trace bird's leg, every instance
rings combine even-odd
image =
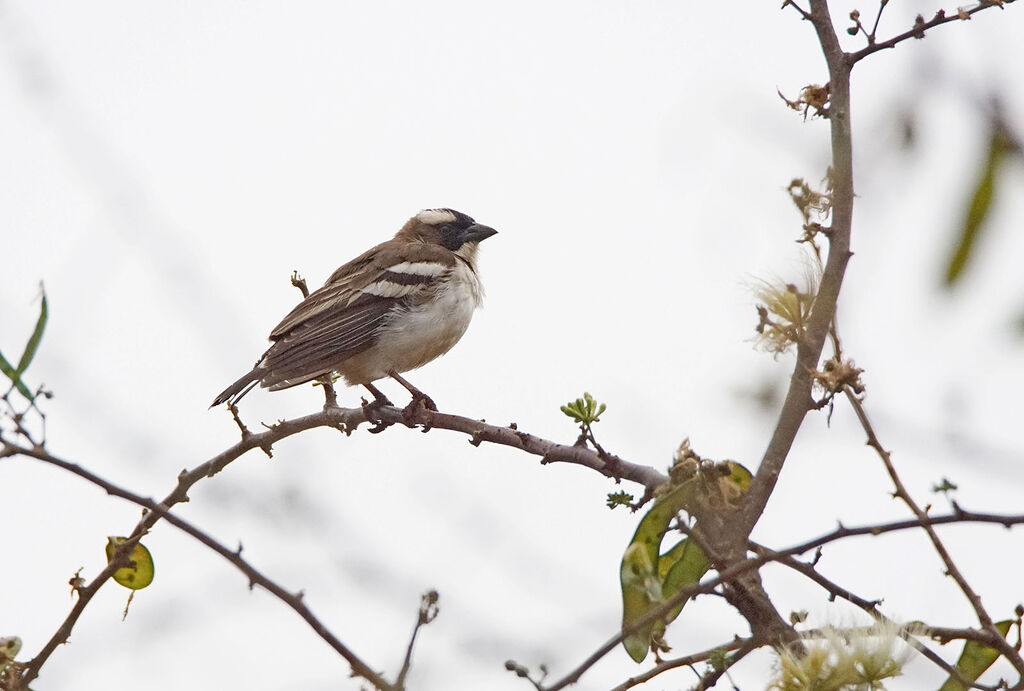
[[[406,419],[413,418],[417,406],[421,403],[426,410],[437,411],[437,406],[431,398],[402,377],[396,371],[390,371],[389,375],[409,391],[412,396],[412,400],[408,406],[403,410],[403,414]]]
[[[372,422],[375,426],[368,430],[372,433],[379,433],[394,423],[386,423],[379,417],[380,409],[384,406],[393,406],[393,403],[377,388],[370,383],[363,384],[374,396],[374,400],[368,403],[364,400],[362,406],[368,422]]]
[[[367,405],[378,408],[384,406],[393,406],[394,404],[376,387],[371,384],[373,383],[367,383],[363,385],[374,396],[374,401]]]

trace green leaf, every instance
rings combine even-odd
[[[570,402],[560,407],[562,413],[574,419],[575,421],[584,425],[588,425],[599,421],[601,415],[606,409],[606,405],[602,403],[599,404],[590,394],[585,392],[583,397]]]
[[[623,628],[627,629],[663,603],[665,599],[662,586],[661,560],[659,555],[661,543],[672,519],[693,497],[700,481],[694,478],[681,484],[656,502],[652,508],[645,514],[624,554],[620,568],[620,580],[623,598]],[[623,637],[623,644],[630,656],[637,662],[642,662],[645,658],[655,631],[664,629],[664,622],[655,621]]]
[[[22,381],[21,377],[34,357],[39,347],[48,317],[48,304],[44,290],[42,294],[42,302],[39,316],[34,330],[20,359],[17,367],[13,367],[7,359],[0,352],[0,372],[7,376],[18,391],[27,399],[32,400],[34,395],[27,385]]]
[[[996,650],[976,641],[965,641],[964,648],[956,664],[957,670],[970,682],[976,681],[996,660],[1000,654]],[[944,684],[940,687],[939,691],[965,691],[968,687],[951,675]],[[1008,633],[1014,621],[1009,619],[995,623],[996,629],[1005,637]]]
[[[27,368],[36,354],[43,335],[48,318],[48,306],[45,291],[43,291],[42,296],[40,313],[34,330],[28,342],[17,367],[16,373],[19,377]]]
[[[661,544],[673,518],[690,505],[698,491],[707,491],[708,485],[698,476],[686,480],[658,500],[642,519],[623,557],[620,567],[620,580],[623,598],[623,629],[627,630],[685,587],[696,584],[711,566],[701,549],[689,539],[683,539],[662,555]],[[644,661],[653,639],[660,638],[667,624],[674,620],[682,610],[684,602],[662,617],[633,632],[623,634],[623,644],[630,656],[638,663]],[[731,474],[717,478],[717,489],[727,505],[732,505],[749,487],[753,475],[739,463],[727,461]]]
[[[623,597],[623,628],[627,627],[642,618],[662,601],[660,586],[655,573],[655,567],[643,545],[638,543],[631,543],[624,554],[620,568],[620,579]],[[630,656],[638,663],[643,661],[648,651],[654,627],[654,622],[637,631],[624,635],[623,644]]]
[[[687,537],[659,558],[659,570],[662,580],[662,594],[665,599],[671,599],[681,588],[696,585],[712,566],[698,545]],[[666,615],[665,624],[671,623],[678,616],[686,602],[684,601]]]
[[[152,583],[155,572],[155,565],[149,550],[140,543],[137,543],[130,554],[129,558],[133,565],[128,567],[121,568],[114,572],[113,579],[119,584],[132,590],[143,589]],[[108,563],[113,559],[117,546],[128,538],[110,536],[105,550]]]
[[[993,123],[985,162],[975,183],[959,239],[947,266],[944,281],[948,288],[960,279],[971,257],[983,230],[991,208],[998,174],[1007,155],[1014,150],[1013,142],[1007,135],[1002,125],[997,121]]]
[[[0,352],[0,371],[11,380],[13,384],[23,396],[30,400],[33,398],[32,392],[28,388],[21,380],[20,376]]]
[[[607,495],[606,505],[611,509],[614,509],[619,506],[629,506],[634,500],[633,494],[623,491],[611,493]]]

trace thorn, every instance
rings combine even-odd
[[[352,431],[356,428],[350,426],[343,422],[332,425],[333,427],[347,436],[351,436]]]

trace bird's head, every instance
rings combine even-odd
[[[447,208],[423,210],[411,218],[396,235],[396,239],[402,239],[441,245],[469,261],[473,260],[479,242],[498,233],[493,228],[477,223],[469,215]]]

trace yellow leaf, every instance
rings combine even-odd
[[[148,549],[139,542],[133,549],[129,557],[133,565],[128,567],[121,568],[114,572],[113,579],[119,584],[132,590],[137,590],[147,587],[153,581],[155,570],[153,559]],[[108,563],[112,560],[118,546],[128,538],[111,536],[108,540],[106,551]]]

